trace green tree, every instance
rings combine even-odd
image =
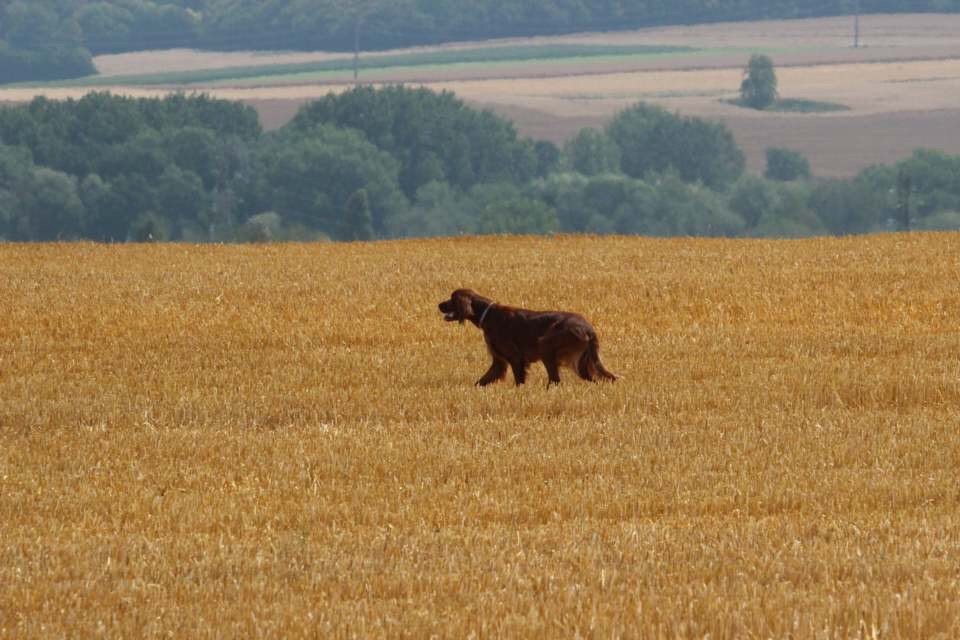
[[[538,140],[533,143],[533,152],[536,159],[536,169],[535,173],[536,177],[545,177],[556,171],[561,161],[561,152],[555,144],[549,141],[542,140]]]
[[[398,237],[423,237],[446,236],[475,232],[469,216],[465,213],[462,204],[463,194],[446,183],[437,181],[428,183],[418,189],[414,204],[406,211],[392,217],[388,222],[387,235]]]
[[[881,228],[884,222],[884,206],[878,195],[867,188],[860,182],[836,179],[818,181],[812,188],[809,198],[809,206],[816,214],[830,233],[837,235],[843,235],[868,232]]]
[[[94,51],[115,51],[122,47],[122,43],[130,41],[131,26],[134,21],[134,14],[129,8],[113,2],[95,1],[80,6],[74,16],[83,31],[84,37],[88,43],[96,43],[93,47]]]
[[[238,228],[236,238],[239,242],[252,243],[264,243],[284,239],[284,225],[281,216],[274,212],[264,212],[250,217],[247,221]]]
[[[583,232],[588,230],[587,225],[594,210],[593,206],[587,202],[584,196],[585,186],[591,179],[579,173],[555,173],[533,183],[530,188],[531,195],[545,202],[555,210],[558,220],[559,230],[566,232]]]
[[[5,38],[12,47],[29,50],[33,50],[41,48],[44,42],[53,41],[61,24],[61,20],[54,8],[49,3],[29,2],[16,0],[5,7],[3,14],[4,22],[3,26]]]
[[[129,229],[130,215],[123,200],[115,193],[111,185],[96,174],[89,174],[79,183],[79,194],[87,213],[85,221],[84,232],[85,237],[105,242],[125,241]]]
[[[764,215],[777,211],[780,205],[779,194],[774,185],[763,179],[746,173],[735,184],[730,191],[729,204],[730,209],[742,217],[748,227],[755,227]]]
[[[744,77],[741,83],[740,90],[741,102],[746,105],[755,109],[764,109],[772,105],[778,97],[777,84],[778,84],[773,62],[771,58],[762,54],[753,54],[750,59],[744,71]]]
[[[756,237],[787,238],[798,238],[825,234],[829,231],[809,206],[810,187],[808,183],[777,183],[777,208],[764,211],[756,225],[750,231],[750,235]]]
[[[0,186],[0,242],[13,239],[16,233],[16,222],[19,210],[19,202],[15,194],[8,189]]]
[[[372,215],[368,196],[366,190],[361,188],[354,192],[347,200],[345,208],[344,224],[346,228],[344,238],[349,240],[360,241],[371,240],[374,236]]]
[[[542,201],[523,194],[519,188],[510,183],[477,185],[469,192],[463,204],[473,223],[471,231],[482,234],[544,234],[557,231],[558,225],[555,211]]]
[[[19,194],[20,210],[18,225],[19,239],[44,241],[57,240],[70,240],[78,237],[83,226],[84,207],[78,193],[76,178],[45,167],[36,167],[26,179]]]
[[[489,112],[472,109],[451,93],[391,86],[380,89],[362,85],[339,95],[332,94],[304,106],[285,130],[302,134],[320,123],[358,130],[376,147],[391,154],[399,163],[399,182],[406,196],[412,200],[421,186],[433,181],[445,181],[464,191],[478,183],[501,182],[523,183],[534,177],[538,169],[538,160],[533,143],[519,139],[513,124]]]
[[[259,162],[263,179],[261,183],[263,191],[253,202],[263,211],[268,204],[288,221],[322,231],[337,239],[342,239],[345,232],[344,217],[347,202],[351,195],[362,189],[366,192],[372,217],[372,230],[377,237],[385,233],[387,219],[404,211],[408,204],[398,186],[398,163],[387,153],[376,148],[359,132],[326,125],[300,132],[290,130],[275,137],[261,150]]]
[[[620,147],[622,172],[633,177],[642,178],[674,170],[680,178],[687,182],[700,182],[714,189],[721,189],[737,179],[744,171],[745,159],[728,128],[721,123],[672,114],[657,106],[640,103],[617,114],[608,126],[606,133]]]
[[[90,55],[82,45],[82,34],[78,25],[66,9],[50,2],[26,2],[22,0],[0,3],[0,83],[30,80],[46,80],[76,77],[96,73]]]
[[[767,148],[766,153],[766,163],[765,178],[782,181],[789,181],[801,179],[808,179],[811,175],[810,164],[806,157],[798,152],[783,148]]]
[[[621,154],[620,147],[603,132],[590,128],[584,128],[578,134],[564,145],[562,153],[563,166],[568,169],[589,176],[606,173],[615,173],[620,171]]]
[[[164,217],[152,212],[145,212],[137,217],[133,222],[130,227],[128,239],[133,242],[143,243],[158,242],[162,242],[168,239],[168,222]]]
[[[659,228],[666,232],[656,235],[683,236],[730,237],[741,235],[745,228],[745,223],[741,217],[728,209],[719,194],[701,185],[686,183],[674,174],[667,174],[657,182],[657,201],[654,219],[660,223]]]
[[[201,178],[192,171],[183,169],[175,164],[169,164],[157,180],[154,189],[155,196],[154,205],[150,208],[170,222],[177,220],[198,221],[211,206],[209,193],[205,190]]]
[[[950,155],[938,150],[918,149],[908,158],[896,164],[894,172],[909,176],[913,194],[911,198],[911,208],[916,216],[921,218],[944,211],[960,211],[960,155]]]

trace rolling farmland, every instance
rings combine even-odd
[[[852,19],[847,17],[676,26],[627,31],[460,43],[362,55],[365,62],[394,59],[408,61],[362,71],[360,81],[373,84],[402,83],[452,91],[460,98],[512,119],[522,135],[563,143],[585,127],[602,127],[621,109],[644,100],[684,114],[721,120],[730,127],[753,172],[763,172],[767,147],[788,147],[807,155],[817,176],[850,177],[872,164],[897,162],[922,146],[960,154],[960,113],[955,98],[960,88],[960,14],[864,15],[859,48],[852,48]],[[156,96],[179,90],[207,92],[217,97],[244,101],[256,107],[267,129],[286,124],[305,102],[354,85],[349,64],[336,72],[278,74],[274,65],[330,64],[350,59],[346,54],[287,52],[205,52],[174,50],[137,52],[96,58],[101,75],[65,86],[14,86],[0,88],[0,102],[24,102],[39,94],[58,99],[77,98],[92,90],[107,90],[133,96]],[[722,101],[736,96],[744,67],[752,52],[768,53],[776,63],[782,97],[842,103],[849,111],[821,114],[768,113],[739,108]],[[482,50],[543,49],[543,59],[522,58],[513,61],[446,64],[408,64],[418,58]],[[674,48],[675,53],[580,57],[561,53],[570,48]],[[163,84],[144,83],[158,74],[170,74]],[[210,72],[218,79],[199,82],[196,75]],[[250,73],[262,66],[263,76]]]
[[[857,238],[767,241],[565,237],[545,238],[494,237],[372,243],[245,246],[0,245],[0,537],[0,637],[256,637],[485,637],[954,637],[960,634],[960,489],[955,479],[960,460],[960,265],[956,234],[892,234]],[[470,286],[508,304],[582,311],[598,330],[604,362],[624,378],[613,384],[585,384],[564,370],[562,386],[547,390],[544,369],[535,364],[527,386],[472,387],[488,363],[479,330],[444,322],[435,306],[458,286]]]

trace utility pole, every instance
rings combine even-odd
[[[910,232],[910,202],[912,190],[912,179],[908,172],[902,168],[898,171],[897,180],[897,207],[900,220],[899,224],[902,231]]]
[[[361,31],[369,17],[386,6],[385,0],[334,0],[333,6],[340,14],[343,21],[340,25],[347,30],[352,30],[353,40],[353,75],[354,85],[359,84],[359,66]]]
[[[358,14],[354,21],[354,48],[353,71],[354,84],[357,85],[359,84],[358,76],[359,72],[359,60],[360,38],[360,32],[362,19]]]
[[[854,41],[853,48],[859,48],[860,30],[860,0],[854,0],[854,9],[855,13],[854,18]]]

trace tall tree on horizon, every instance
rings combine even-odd
[[[745,104],[755,109],[765,109],[774,103],[778,97],[777,80],[772,59],[768,56],[761,54],[753,54],[750,59],[744,72],[744,76],[740,89],[741,100]]]

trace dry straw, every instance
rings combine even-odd
[[[943,234],[777,242],[570,238],[437,240],[353,245],[221,246],[2,246],[0,255],[0,637],[508,637],[915,638],[960,636],[960,487],[960,305],[958,236]],[[591,385],[566,374],[563,386],[548,390],[538,364],[527,387],[472,387],[487,358],[479,331],[443,322],[435,305],[458,286],[469,286],[509,304],[582,311],[597,327],[605,361],[625,378],[614,384]]]

